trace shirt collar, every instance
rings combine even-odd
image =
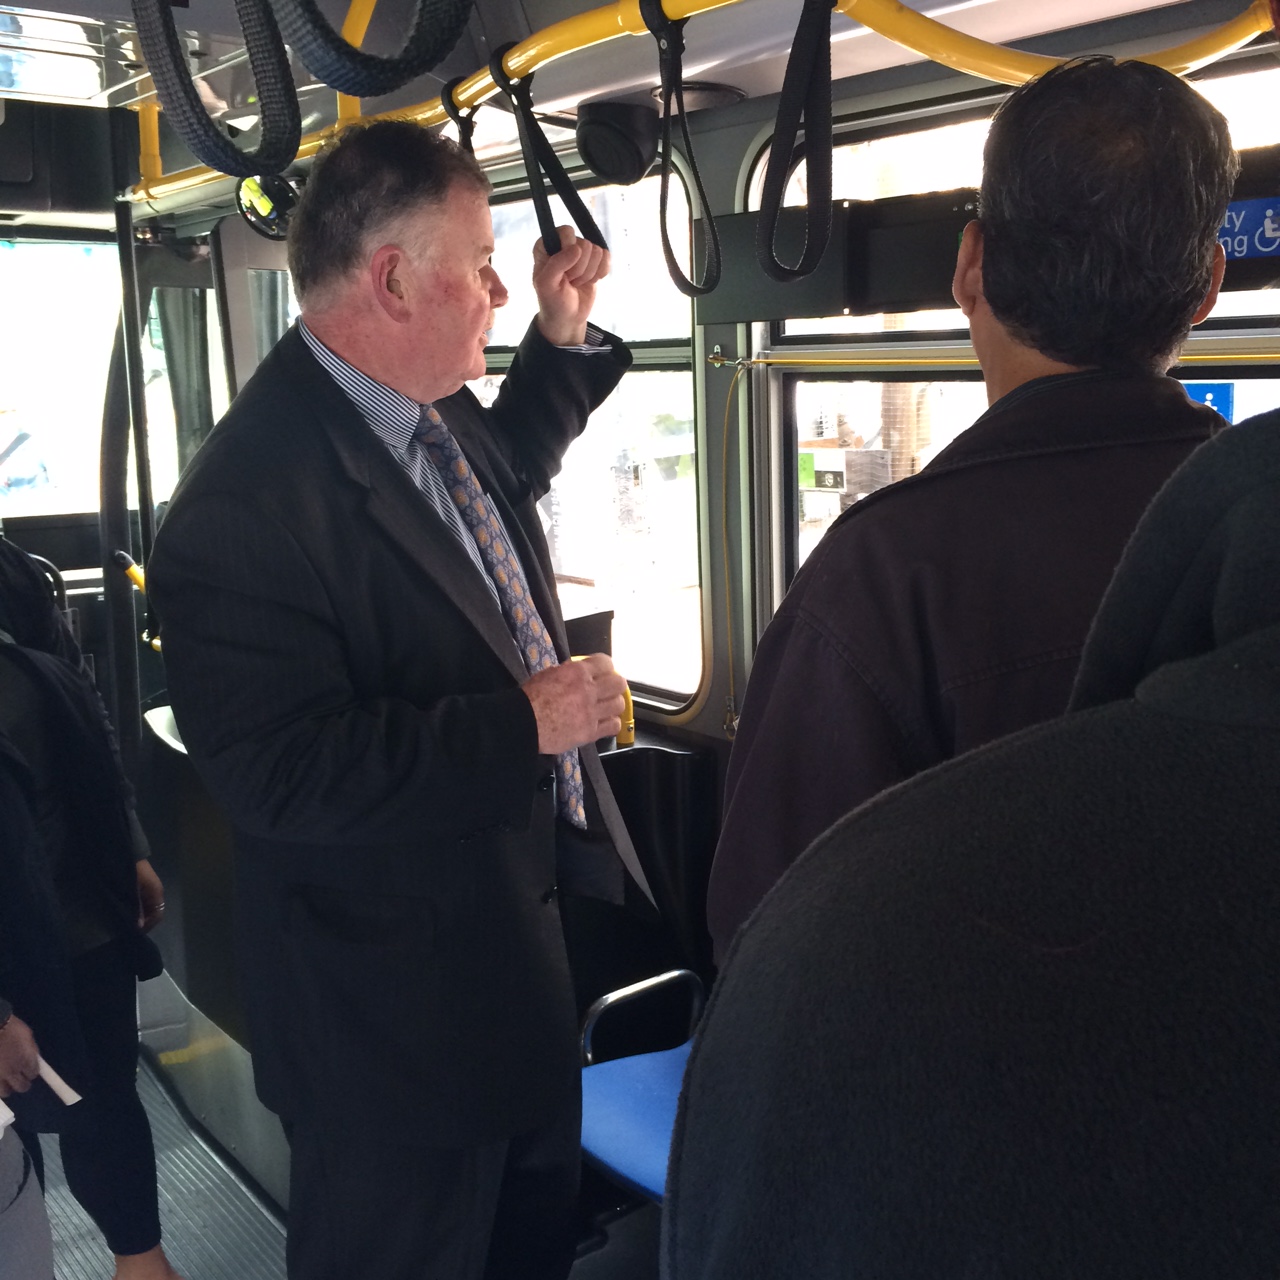
[[[298,329],[310,352],[350,399],[370,427],[395,454],[403,455],[417,430],[424,407],[402,393],[371,378],[336,354],[313,335],[300,319]]]

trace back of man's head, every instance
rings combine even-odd
[[[1201,95],[1174,75],[1151,65],[1099,56],[1070,61],[1015,91],[997,111],[985,148],[980,220],[983,231],[983,291],[993,314],[1018,341],[1060,362],[1085,367],[1163,369],[1186,335],[1210,287],[1217,236],[1238,168],[1225,120]]]
[[[351,274],[365,259],[374,239],[393,231],[395,224],[427,207],[442,205],[454,184],[466,184],[487,194],[491,185],[474,158],[450,140],[410,121],[383,121],[345,128],[318,156],[289,224],[288,261],[296,296],[304,306],[319,299],[328,288]]]

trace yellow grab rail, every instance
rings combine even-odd
[[[1060,59],[1013,50],[957,31],[894,0],[839,0],[837,7],[849,17],[881,35],[932,60],[956,70],[1006,84],[1021,84],[1051,69]],[[1246,11],[1222,26],[1186,43],[1138,58],[1180,75],[1211,63],[1273,27],[1269,0],[1254,0]]]
[[[378,0],[351,0],[340,34],[342,39],[358,50],[366,35]],[[339,92],[337,96],[337,112],[339,126],[361,117],[361,98]]]
[[[1002,83],[1019,84],[1051,68],[1059,59],[1025,53],[969,36],[905,7],[897,0],[838,0],[837,7],[847,16],[899,44],[952,69]],[[503,66],[512,77],[523,76],[560,57],[626,35],[647,35],[638,0],[615,0],[611,4],[556,23],[515,46],[504,58]],[[1254,0],[1242,14],[1203,36],[1141,59],[1181,75],[1209,63],[1273,28],[1270,0]],[[147,202],[227,180],[225,175],[201,166],[158,177],[143,165],[142,180],[128,195],[134,202]],[[461,109],[477,106],[499,90],[486,69],[465,78],[453,94]],[[673,19],[686,18],[737,3],[741,0],[664,0],[663,9]],[[431,126],[447,121],[438,97],[418,105],[371,118],[408,118]],[[357,29],[362,40],[375,0],[353,0],[342,33],[354,44]],[[299,160],[312,157],[334,130],[328,129],[306,135],[298,151]],[[349,121],[339,94],[339,126]],[[364,29],[357,28],[362,14]]]

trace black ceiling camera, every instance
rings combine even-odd
[[[602,101],[582,105],[578,110],[576,126],[577,149],[583,161],[593,173],[607,183],[622,185],[634,184],[646,175],[656,156],[659,142],[659,116],[656,109],[646,104]]]
[[[236,205],[242,217],[259,234],[271,240],[282,240],[286,237],[289,217],[298,199],[298,191],[287,179],[277,174],[243,178],[236,187]]]

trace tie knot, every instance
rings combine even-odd
[[[442,443],[448,438],[448,429],[439,415],[431,405],[423,405],[421,411],[418,425],[414,437],[434,445]]]

